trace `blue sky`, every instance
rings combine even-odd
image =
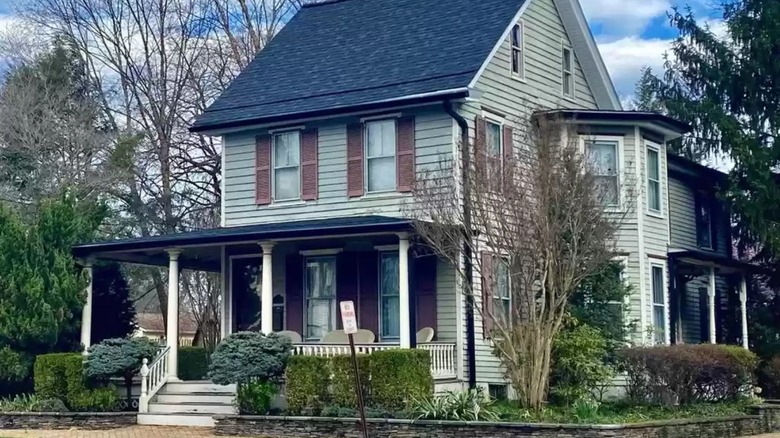
[[[674,6],[683,7],[690,6],[697,17],[707,21],[715,30],[720,23],[720,16],[716,0],[580,0],[583,8],[599,45],[600,50],[618,92],[623,100],[630,99],[642,66],[650,66],[658,73],[663,71],[663,57],[676,33],[669,25],[667,13]]]

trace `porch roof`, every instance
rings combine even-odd
[[[670,255],[676,262],[684,264],[699,266],[713,266],[717,268],[724,268],[732,272],[759,273],[763,273],[764,269],[759,266],[721,254],[706,251],[696,250],[671,250]]]
[[[388,233],[410,231],[413,225],[412,219],[370,215],[368,216],[340,217],[316,220],[295,221],[209,229],[171,234],[80,244],[72,248],[73,256],[80,260],[95,259],[160,266],[168,266],[167,249],[181,249],[180,264],[183,268],[218,272],[220,268],[221,245],[257,242],[267,240],[338,236],[377,233]]]

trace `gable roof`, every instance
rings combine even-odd
[[[197,118],[190,130],[197,132],[278,121],[293,116],[310,116],[342,109],[392,102],[400,103],[435,96],[437,100],[466,96],[470,84],[523,5],[527,0],[336,0],[304,6],[205,112]]]

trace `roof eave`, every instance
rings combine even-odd
[[[412,95],[348,106],[329,108],[321,110],[289,113],[213,124],[200,124],[196,121],[189,129],[190,132],[208,135],[221,135],[228,132],[259,126],[280,124],[294,120],[301,121],[309,119],[328,118],[359,112],[372,111],[390,107],[417,105],[464,98],[468,97],[474,92],[468,87],[451,89]]]

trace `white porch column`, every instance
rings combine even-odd
[[[399,327],[400,347],[406,349],[411,348],[411,336],[410,329],[411,325],[410,316],[410,303],[408,254],[409,248],[409,238],[407,234],[403,233],[399,235]]]
[[[84,348],[84,354],[87,354],[87,351],[91,345],[91,330],[93,287],[92,285],[93,281],[93,270],[91,262],[87,262],[85,269],[88,279],[88,283],[85,289],[86,299],[82,311],[82,317],[80,337],[80,341]]]
[[[274,246],[273,242],[260,243],[263,251],[262,270],[261,312],[261,331],[265,334],[269,334],[273,332],[273,279],[272,262],[273,264],[272,250]]]
[[[741,277],[740,288],[740,303],[741,319],[742,341],[742,345],[745,350],[749,349],[748,327],[747,308],[747,288],[746,275],[743,273]]]
[[[220,340],[225,339],[228,335],[230,324],[228,320],[229,312],[229,303],[227,279],[227,272],[228,270],[225,246],[222,246],[220,252],[221,267],[220,270]]]
[[[708,298],[709,310],[709,340],[711,344],[717,344],[716,321],[716,301],[715,303],[716,295],[715,272],[715,267],[710,267],[709,276]]]
[[[179,318],[179,265],[178,261],[181,250],[169,250],[169,270],[168,293],[166,341],[167,345],[170,349],[168,367],[168,374],[169,380],[178,380],[178,351],[179,335],[178,330],[179,326],[178,322]]]

